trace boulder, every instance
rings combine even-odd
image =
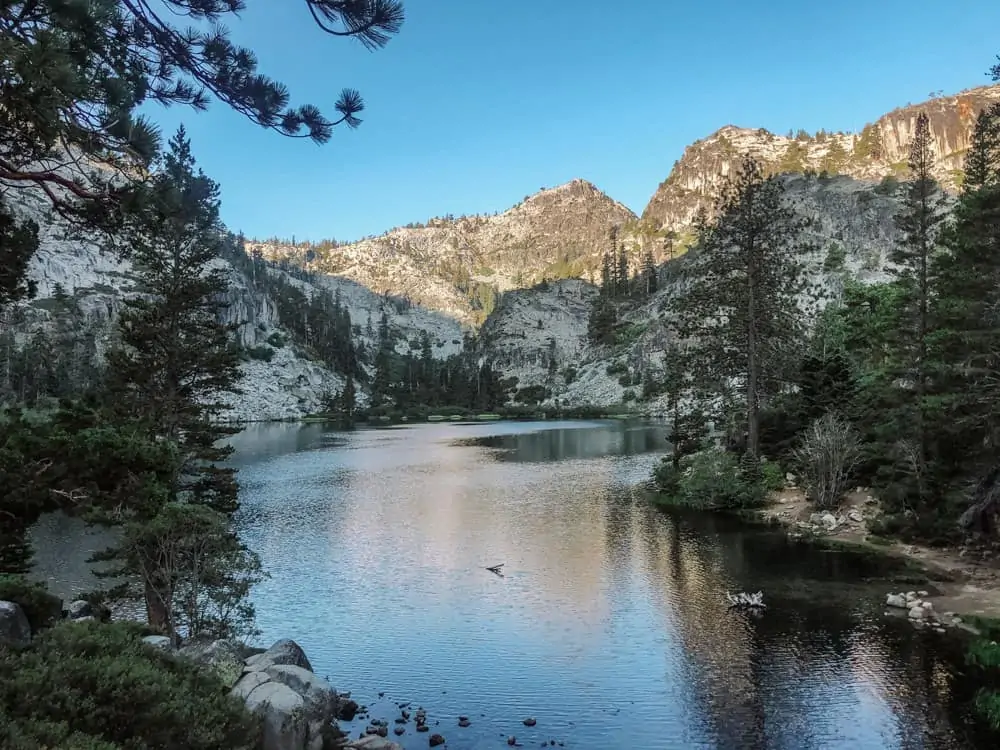
[[[818,513],[812,513],[809,518],[810,523],[821,527],[828,531],[835,529],[838,524],[836,517],[832,514],[828,512],[820,512]]]
[[[304,698],[310,717],[329,720],[336,716],[339,698],[335,689],[324,679],[301,667],[290,665],[272,665],[263,671],[271,680],[285,685]]]
[[[142,638],[143,642],[152,647],[168,651],[173,651],[174,646],[171,640],[168,636],[158,635],[150,635]]]
[[[916,620],[922,620],[926,616],[927,612],[923,607],[918,606],[914,606],[909,610],[908,614],[909,618]]]
[[[312,672],[312,667],[302,648],[296,643],[289,639],[283,639],[278,641],[265,651],[247,658],[245,663],[248,668],[255,670],[264,670],[271,665],[289,665],[299,667]]]
[[[246,707],[251,711],[261,716],[263,720],[263,735],[262,750],[304,750],[307,746],[310,728],[305,715],[305,700],[286,685],[275,682],[267,681],[253,689],[246,698]]]
[[[254,671],[245,674],[230,691],[231,695],[245,701],[253,690],[270,680],[269,676],[266,672]]]
[[[244,673],[245,667],[242,657],[242,648],[240,644],[229,640],[217,640],[213,641],[197,641],[184,645],[179,651],[180,655],[204,665],[210,666],[225,683],[228,688],[234,686]]]
[[[75,600],[68,605],[67,612],[67,618],[73,620],[81,619],[88,617],[93,618],[95,614],[94,609],[90,602],[83,600]]]
[[[16,603],[5,601],[0,601],[0,645],[5,645],[17,647],[22,647],[28,645],[31,639],[31,628],[26,616],[21,607]]]
[[[342,700],[330,683],[313,673],[308,660],[301,648],[291,640],[279,641],[266,651],[252,655],[239,665],[242,674],[231,688],[230,695],[242,699],[249,710],[263,717],[264,735],[262,750],[321,750],[333,746],[341,735],[334,724]]]
[[[364,737],[347,743],[344,747],[350,750],[403,750],[402,746],[394,742],[376,735],[368,735]]]
[[[904,595],[900,594],[895,594],[889,593],[886,598],[886,605],[890,607],[894,607],[902,609],[909,609],[908,603]]]

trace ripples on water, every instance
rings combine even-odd
[[[254,592],[263,643],[290,636],[302,644],[318,672],[392,722],[396,700],[424,706],[452,750],[504,748],[511,733],[527,748],[551,739],[582,750],[697,748],[971,748],[959,705],[970,696],[956,693],[951,645],[882,615],[878,592],[857,579],[875,572],[855,558],[790,545],[779,536],[745,530],[718,519],[670,517],[651,508],[634,486],[647,479],[665,444],[660,428],[614,422],[437,424],[333,434],[318,425],[254,427],[235,437],[242,492],[241,533],[273,576]],[[724,591],[764,589],[769,608],[759,620],[727,611]],[[427,747],[427,735],[416,735],[411,724],[401,742],[408,750]],[[503,579],[483,568],[505,562]],[[471,728],[456,727],[459,714],[471,716]],[[538,719],[534,729],[520,723],[528,715]],[[361,721],[344,727],[357,734]]]

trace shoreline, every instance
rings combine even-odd
[[[882,514],[878,501],[864,488],[857,488],[848,494],[837,511],[816,511],[800,488],[788,487],[772,494],[768,505],[741,514],[750,521],[780,529],[791,539],[799,539],[822,546],[860,551],[887,558],[895,558],[923,574],[938,592],[928,597],[937,612],[947,611],[965,617],[1000,619],[1000,562],[983,561],[961,549],[952,547],[934,548],[917,544],[910,544],[872,534],[868,525]]]

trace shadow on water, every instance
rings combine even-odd
[[[961,642],[885,616],[880,605],[894,569],[876,557],[808,548],[728,518],[667,514],[652,508],[635,485],[648,477],[665,443],[661,427],[612,422],[436,424],[399,429],[335,433],[320,425],[255,427],[235,438],[243,498],[237,527],[272,575],[253,594],[264,643],[288,636],[302,643],[316,670],[394,726],[398,701],[422,705],[451,750],[503,749],[510,734],[525,748],[553,739],[577,750],[646,748],[889,749],[996,747],[991,738],[976,735],[966,708],[976,685],[961,674]],[[725,591],[763,589],[768,608],[759,619],[729,610]],[[408,750],[427,747],[427,737],[408,724],[399,742]],[[503,579],[484,569],[503,561]],[[457,716],[469,715],[473,726],[458,728]],[[364,722],[343,724],[356,737]],[[538,719],[531,729],[521,724],[526,715]]]
[[[494,458],[499,461],[522,463],[527,462],[550,462],[573,459],[634,455],[663,451],[666,439],[666,428],[615,420],[590,422],[535,423],[546,427],[535,431],[485,435],[455,440],[456,446],[475,446],[494,450]]]

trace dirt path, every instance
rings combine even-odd
[[[764,519],[782,525],[790,535],[816,537],[901,557],[919,564],[941,594],[931,597],[935,610],[966,616],[973,615],[1000,618],[1000,560],[980,561],[960,549],[937,549],[891,541],[872,535],[867,526],[881,514],[878,502],[863,487],[851,492],[835,513],[818,515],[799,488],[790,487],[774,494],[772,504],[760,512]]]

